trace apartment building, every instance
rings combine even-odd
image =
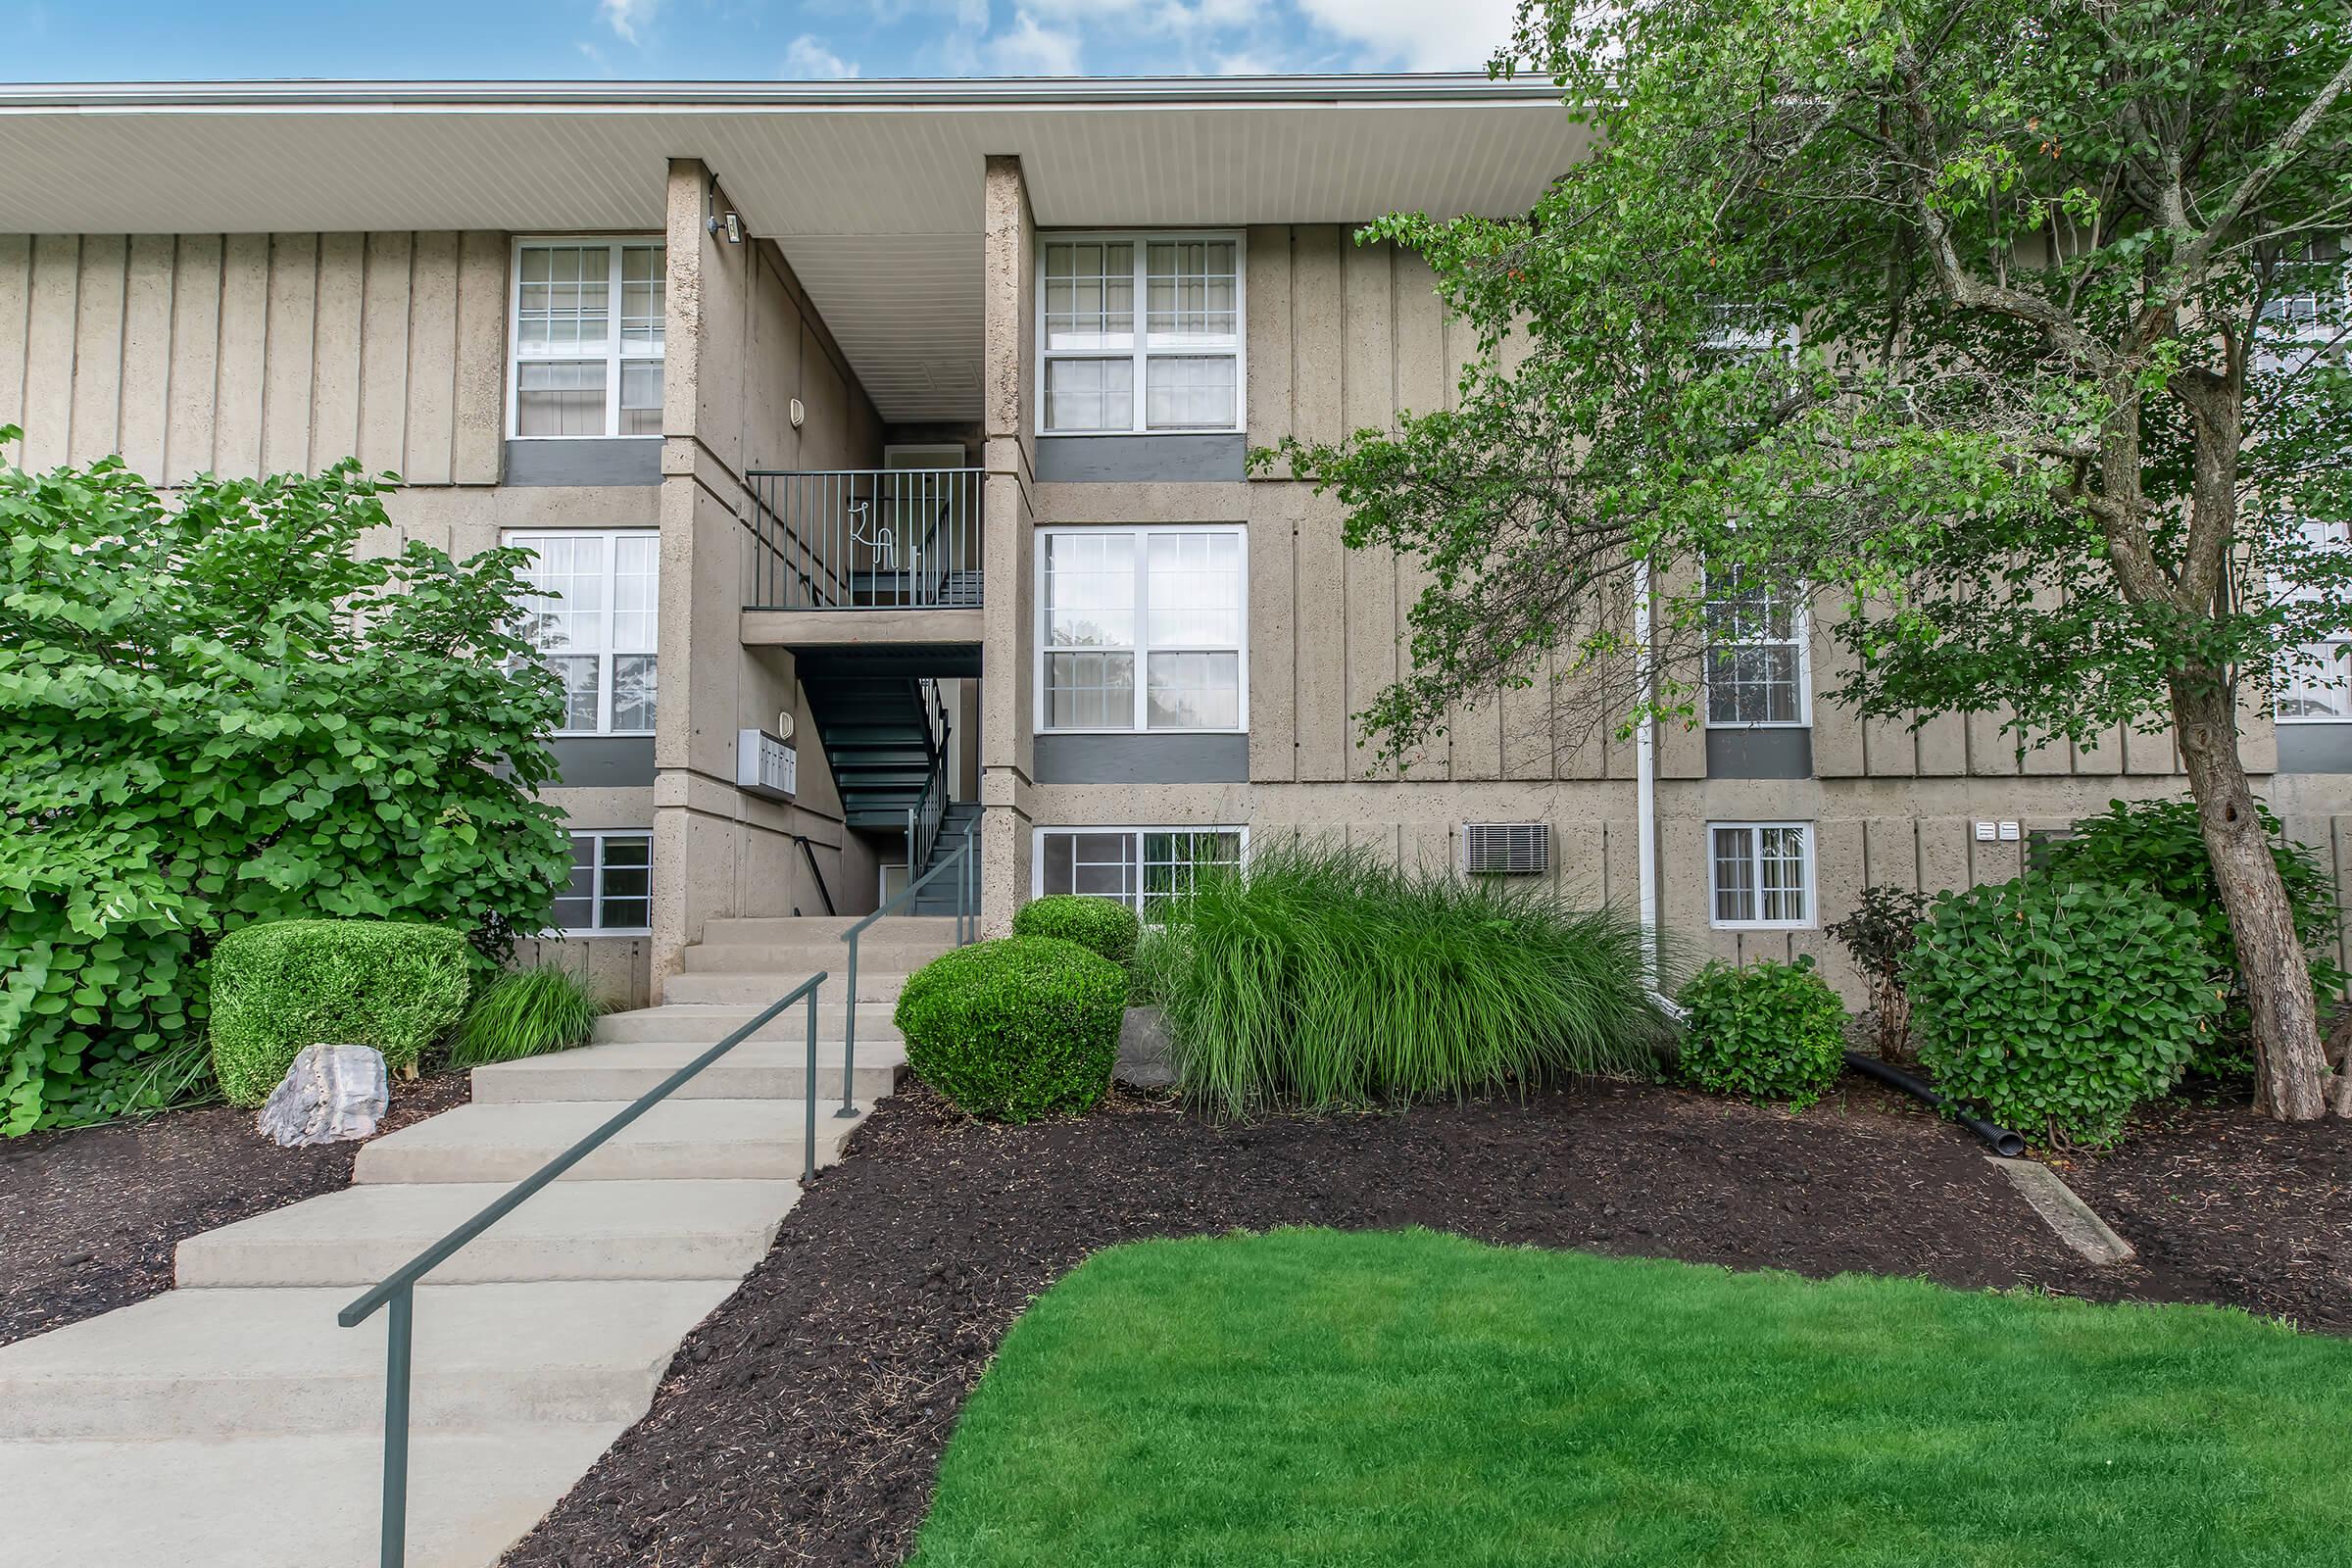
[[[1288,434],[1330,437],[1446,403],[1471,345],[1413,256],[1351,242],[1355,223],[1391,209],[1511,214],[1583,152],[1584,137],[1540,82],[1358,76],[1286,79],[749,84],[116,86],[0,89],[0,421],[25,427],[14,459],[34,466],[117,453],[156,479],[320,467],[348,456],[402,476],[393,526],[462,554],[507,540],[537,552],[541,638],[571,699],[557,747],[576,861],[560,949],[628,1000],[653,1000],[712,917],[865,911],[970,840],[985,929],[1039,893],[1091,892],[1138,905],[1263,834],[1339,833],[1409,862],[1539,877],[1580,901],[1641,902],[1690,946],[1741,956],[1810,953],[1851,984],[1823,928],[1874,881],[1936,889],[2015,875],[2033,840],[2107,803],[2183,789],[2169,740],[2126,733],[2019,755],[1993,714],[1866,723],[1823,700],[1838,653],[1809,605],[1728,604],[1700,725],[1660,727],[1649,750],[1569,725],[1537,685],[1467,712],[1405,769],[1374,766],[1350,717],[1402,669],[1412,565],[1344,546],[1337,504],[1245,457]],[[2352,870],[2352,700],[2325,681],[2247,720],[2246,756],[2292,830]],[[919,896],[931,910],[956,896],[947,877]]]

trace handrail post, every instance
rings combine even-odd
[[[387,1318],[387,1365],[381,1510],[380,1568],[405,1568],[405,1534],[409,1456],[414,1284],[402,1287],[389,1300]]]
[[[808,995],[807,1011],[807,1077],[805,1110],[805,1141],[804,1183],[813,1178],[815,1171],[814,1148],[816,1136],[818,1016],[817,1011],[817,989],[811,989]]]
[[[858,976],[859,932],[854,929],[848,938],[847,990],[845,995],[844,1064],[844,1087],[842,1107],[836,1112],[836,1120],[857,1115],[851,1097],[855,1068],[855,1038],[858,991]],[[812,1114],[816,1087],[812,1076],[808,1087]],[[811,1030],[815,1026],[811,1011]]]

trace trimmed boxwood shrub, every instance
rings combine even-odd
[[[1905,969],[1922,1060],[1944,1093],[2032,1137],[2056,1146],[2111,1144],[2121,1136],[2131,1107],[2171,1091],[2218,1024],[2228,992],[2196,916],[2154,896],[2146,886],[2032,877],[1939,896]]]
[[[1013,916],[1012,928],[1014,935],[1056,938],[1077,943],[1112,962],[1124,965],[1132,960],[1141,933],[1141,921],[1133,909],[1107,899],[1083,895],[1057,895],[1038,899],[1022,906]]]
[[[1682,1077],[1698,1088],[1801,1108],[1817,1101],[1842,1068],[1846,1016],[1839,999],[1815,971],[1810,956],[1800,956],[1793,963],[1760,960],[1740,967],[1718,961],[1708,964],[1686,984],[1679,999],[1688,1015],[1678,1062]]]
[[[232,1104],[261,1105],[302,1049],[319,1043],[365,1045],[380,1051],[394,1071],[414,1067],[424,1048],[454,1028],[465,1010],[468,993],[468,945],[457,927],[412,922],[321,919],[271,922],[244,927],[224,937],[213,955],[212,1053],[219,1082]]]
[[[1092,1108],[1107,1090],[1116,1058],[1128,980],[1120,967],[1071,941],[1036,936],[1016,936],[956,950],[930,962],[907,980],[894,1013],[913,1073],[970,1114],[994,1120],[1020,1122]]]

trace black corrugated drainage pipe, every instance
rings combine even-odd
[[[1848,1050],[1843,1054],[1849,1066],[1908,1094],[1930,1105],[1940,1108],[1947,1104],[1947,1099],[1921,1080],[1883,1061]],[[1965,1112],[1955,1110],[1956,1118],[1990,1146],[2004,1158],[2023,1157],[2027,1145],[2020,1134]]]

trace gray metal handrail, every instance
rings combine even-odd
[[[381,1308],[389,1305],[382,1502],[379,1553],[380,1568],[404,1568],[405,1556],[411,1369],[415,1290],[423,1277],[710,1064],[799,1001],[807,1001],[807,1066],[804,1180],[814,1175],[817,1043],[817,992],[830,973],[820,971],[643,1095],[339,1311],[338,1322],[345,1328],[357,1327]],[[845,1078],[845,1103],[852,1087]]]
[[[976,890],[977,884],[972,829],[966,827],[962,844],[930,871],[910,881],[906,887],[844,933],[843,940],[848,944],[847,978],[848,992],[845,1018],[845,1057],[844,1100],[837,1118],[857,1115],[852,1097],[855,1049],[858,991],[858,942],[867,928],[915,897],[921,888],[955,868],[957,873],[957,897],[955,946],[961,947],[977,933]]]

